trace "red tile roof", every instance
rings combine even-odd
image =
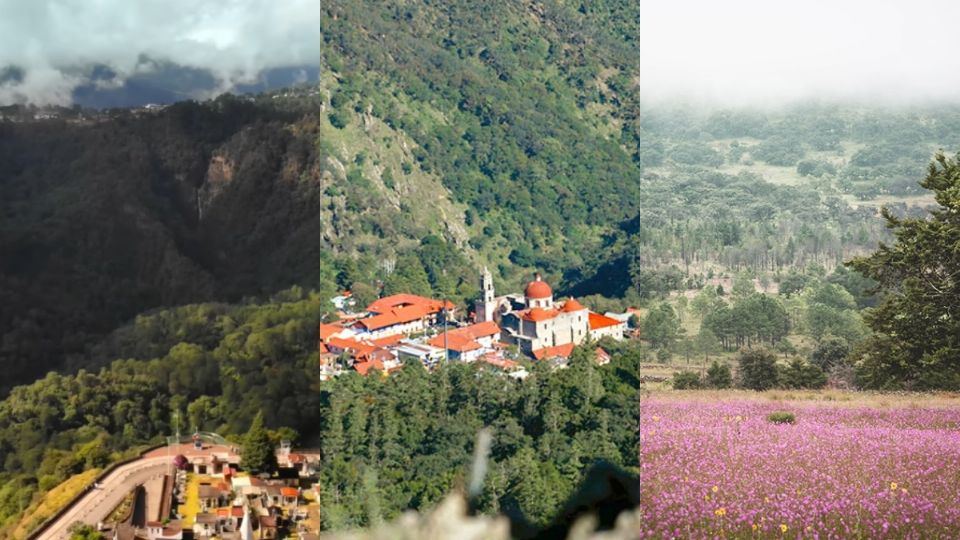
[[[525,297],[532,299],[542,299],[551,297],[553,294],[551,287],[546,282],[542,280],[539,274],[537,274],[535,280],[529,282],[525,289]]]
[[[343,331],[345,329],[341,325],[333,323],[329,323],[327,324],[320,324],[319,329],[319,333],[321,341],[325,341],[331,337]]]
[[[236,506],[229,508],[220,508],[216,509],[217,516],[220,517],[243,517],[243,507]]]
[[[395,357],[394,353],[387,349],[383,348],[378,348],[362,355],[358,355],[358,359],[362,361],[378,361],[382,363],[394,359]]]
[[[431,313],[439,313],[444,308],[444,301],[431,299],[423,296],[401,293],[381,298],[370,304],[367,308],[368,311],[376,313],[385,313],[392,309],[406,306],[419,305],[427,307]],[[448,301],[445,302],[447,309],[452,309],[456,306]]]
[[[578,311],[586,309],[584,306],[574,299],[570,297],[564,304],[560,311],[566,313]]]
[[[385,347],[397,344],[405,338],[405,336],[399,334],[397,335],[387,336],[382,338],[374,339],[369,340],[369,342],[380,347]]]
[[[538,360],[549,358],[555,358],[557,357],[566,358],[570,356],[574,347],[574,343],[568,343],[568,344],[550,347],[546,347],[538,349],[532,351],[533,356]]]
[[[367,354],[377,349],[377,346],[369,343],[357,340],[334,337],[329,339],[327,343],[327,346],[332,349],[339,349],[356,354]]]
[[[281,495],[284,497],[299,497],[299,492],[297,488],[289,487],[282,487],[281,490]]]
[[[465,327],[451,330],[446,333],[446,345],[449,350],[460,352],[465,352],[481,348],[481,345],[475,341],[481,338],[494,336],[500,333],[500,328],[494,321],[487,321]],[[429,340],[428,344],[435,347],[444,348],[444,334],[441,334]]]
[[[385,372],[385,370],[383,362],[375,359],[374,360],[359,362],[354,362],[353,367],[361,376],[366,376],[371,369],[376,369],[382,372]]]
[[[409,305],[401,307],[393,308],[386,312],[363,319],[358,320],[357,324],[361,325],[370,330],[376,330],[399,324],[409,323],[415,321],[423,319],[440,310],[433,310],[428,306],[422,305]]]
[[[589,321],[590,329],[593,330],[624,324],[620,321],[594,312],[589,312]]]
[[[537,322],[551,319],[555,317],[559,314],[559,311],[552,309],[548,310],[540,307],[535,307],[519,312],[520,317],[525,320]]]

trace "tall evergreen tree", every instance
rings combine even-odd
[[[866,321],[875,333],[854,354],[861,385],[872,388],[960,389],[960,162],[939,152],[920,186],[932,191],[939,206],[926,218],[898,218],[885,208],[882,215],[897,239],[893,245],[882,244],[874,254],[852,260],[849,265],[865,276],[877,281],[881,304],[866,315]]]
[[[270,440],[269,435],[264,425],[263,414],[261,410],[255,417],[243,441],[242,458],[242,463],[245,469],[254,473],[266,472],[271,473],[277,469],[275,450]]]

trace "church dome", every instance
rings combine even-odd
[[[553,294],[551,287],[547,283],[542,280],[541,276],[537,274],[534,280],[527,284],[524,294],[527,299],[544,299],[551,298]]]
[[[566,313],[578,311],[585,309],[583,305],[571,297],[571,298],[566,301],[560,311]]]

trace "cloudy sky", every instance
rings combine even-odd
[[[22,100],[25,95],[33,102],[68,103],[73,88],[84,83],[89,66],[100,64],[108,66],[122,78],[150,66],[139,61],[145,57],[193,68],[207,69],[213,72],[224,88],[238,82],[249,82],[263,69],[319,64],[319,0],[0,0],[0,77],[6,67],[7,79],[0,87],[0,103]],[[10,67],[21,73],[16,81],[9,79]]]
[[[909,102],[960,99],[960,34],[955,27],[960,18],[960,2],[945,0],[792,0],[637,0],[641,2],[641,94],[650,101],[676,97],[734,105],[775,104],[808,98],[822,98],[861,101]]]

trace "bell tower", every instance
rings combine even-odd
[[[492,276],[485,266],[480,281],[481,291],[481,298],[475,303],[475,316],[477,322],[484,322],[494,320],[495,302],[495,296]]]

